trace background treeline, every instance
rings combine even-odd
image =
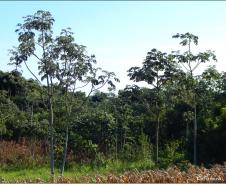
[[[182,166],[189,162],[196,164],[205,164],[220,163],[225,161],[226,151],[225,143],[226,139],[226,73],[217,71],[214,66],[207,67],[201,75],[196,75],[195,70],[203,63],[217,61],[214,53],[208,50],[204,52],[192,53],[192,49],[198,44],[198,37],[190,33],[177,34],[172,37],[180,40],[180,44],[185,48],[183,52],[179,51],[169,54],[153,49],[148,53],[141,67],[132,67],[127,71],[129,78],[135,82],[146,82],[148,87],[142,88],[136,85],[126,86],[125,89],[114,92],[116,86],[119,81],[114,73],[96,67],[95,55],[87,56],[84,46],[75,43],[73,33],[69,28],[62,30],[59,36],[54,37],[52,29],[54,20],[50,12],[38,11],[33,15],[24,17],[24,22],[18,25],[16,32],[18,36],[18,46],[10,50],[10,64],[15,65],[17,69],[10,72],[0,72],[0,137],[1,141],[0,160],[1,166],[18,165],[18,167],[44,165],[50,160],[51,175],[54,175],[54,164],[59,165],[63,176],[65,165],[70,168],[74,163],[85,164],[91,164],[95,166],[107,165],[113,161],[129,162],[136,161],[144,168],[149,168],[153,166],[166,167],[171,164],[177,164]],[[24,64],[36,80],[24,78],[17,68]],[[42,83],[29,68],[30,59],[37,62],[38,70]],[[100,91],[103,86],[108,86],[108,93]],[[89,92],[85,93],[84,88]]]
[[[155,132],[155,124],[152,114],[149,112],[156,107],[147,105],[155,96],[152,89],[144,88],[133,86],[119,91],[118,94],[98,92],[89,97],[88,101],[78,110],[73,110],[70,119],[72,120],[69,135],[69,154],[70,160],[82,163],[102,162],[106,159],[133,160],[154,160]],[[23,137],[30,144],[30,152],[26,151],[26,156],[33,157],[39,154],[48,158],[48,113],[43,101],[43,99],[38,96],[41,92],[40,87],[34,80],[26,80],[18,71],[0,72],[0,84],[1,94],[0,98],[1,130],[1,141],[2,145],[5,149],[15,151],[16,147],[12,144],[12,149],[10,149],[10,143],[5,143],[2,141],[20,141]],[[207,164],[214,163],[219,163],[225,161],[226,151],[225,145],[226,137],[226,95],[225,91],[226,83],[226,77],[225,73],[218,73],[215,69],[211,67],[204,72],[197,80],[200,96],[197,106],[198,130],[197,143],[198,147],[198,162]],[[185,161],[193,161],[193,138],[192,110],[191,106],[187,103],[185,96],[181,95],[180,86],[166,86],[164,90],[165,105],[160,124],[159,142],[160,150],[160,163],[167,164]],[[55,119],[55,150],[60,161],[62,156],[65,133],[65,124],[64,120],[68,119],[63,109],[63,102],[56,101]],[[75,104],[86,97],[85,93],[79,92],[72,95],[75,103]],[[6,162],[6,158],[13,154],[9,152],[3,155],[4,150],[1,146],[1,162]],[[61,97],[56,94],[55,99],[60,101]],[[43,142],[37,146],[36,142]],[[42,149],[43,152],[34,151]],[[32,99],[36,93],[37,97]],[[14,162],[18,162],[17,157]]]

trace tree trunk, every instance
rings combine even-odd
[[[66,126],[66,129],[65,142],[63,157],[61,168],[61,176],[63,176],[65,167],[66,160],[68,147],[69,130],[69,121]],[[67,104],[68,98],[68,90],[67,86],[65,90],[66,94],[66,109],[68,117],[69,119],[71,115],[71,107],[67,105],[69,104]]]
[[[156,161],[158,164],[159,160],[159,128],[160,116],[158,112],[157,118],[156,133]]]
[[[194,115],[195,113],[194,118],[194,165],[197,165],[197,122],[196,109],[196,105],[195,103],[194,110]]]
[[[32,128],[33,125],[33,102],[31,106],[30,117],[30,124]],[[31,153],[33,161],[35,158],[35,144],[32,144],[31,149]],[[33,143],[35,143],[36,139],[35,140],[36,136],[34,134],[34,138]]]
[[[64,151],[62,164],[61,169],[61,175],[62,177],[64,172],[66,159],[67,154],[68,142],[68,138],[69,132],[68,125],[67,125],[65,138],[65,142]]]
[[[53,122],[53,110],[52,99],[53,98],[49,97],[49,118],[50,134],[50,163],[51,175],[54,176],[54,137]]]

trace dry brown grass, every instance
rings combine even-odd
[[[40,159],[44,159],[44,156],[48,155],[47,154],[47,150],[45,145],[44,147],[44,142],[42,141],[27,140],[23,138],[17,142],[13,141],[0,141],[0,165],[6,165],[17,164],[22,162],[25,163],[30,159],[34,159],[40,163],[44,162]]]
[[[187,171],[182,171],[176,167],[171,167],[165,170],[160,170],[158,169],[139,172],[138,170],[129,171],[122,174],[109,174],[104,176],[100,175],[94,177],[88,176],[83,176],[79,178],[75,177],[60,177],[50,178],[48,182],[45,181],[39,178],[31,180],[31,179],[16,180],[14,183],[226,183],[226,163],[223,165],[215,165],[209,169],[202,167],[196,167],[190,164]],[[8,183],[4,179],[0,179],[0,183]]]
[[[105,177],[101,176],[97,176],[96,178],[96,182],[99,183],[225,183],[226,181],[226,163],[223,165],[216,165],[211,168],[212,169],[207,169],[203,167],[196,167],[192,165],[190,165],[187,171],[181,171],[176,167],[171,167],[166,170],[152,170],[140,172],[134,170],[134,171],[127,172],[121,175],[109,174],[109,175]]]

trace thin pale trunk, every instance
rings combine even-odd
[[[68,128],[69,126],[67,122],[66,125],[67,123],[66,127],[65,140],[64,150],[62,163],[61,168],[61,175],[62,177],[64,173],[66,160],[68,147],[69,128]],[[66,84],[65,90],[64,94],[65,92],[65,96],[66,100],[65,99],[66,105],[66,109],[68,117],[69,119],[70,115],[70,111],[71,112],[68,107],[68,85]],[[66,58],[64,65],[64,72],[66,71],[67,67],[67,60]],[[66,81],[67,83],[68,77],[68,75]],[[65,50],[64,53],[66,56]]]
[[[50,134],[50,162],[51,174],[53,178],[54,181],[54,126],[53,128],[54,121],[53,104],[53,83],[51,77],[50,78],[50,84],[49,82],[49,78],[47,77],[48,92],[49,106],[49,118]]]
[[[44,60],[40,62],[43,62],[45,70],[45,72],[47,75],[47,82],[48,96],[48,100],[49,118],[49,123],[50,141],[50,167],[51,175],[54,181],[54,142],[53,119],[54,119],[53,108],[52,98],[53,92],[53,85],[52,80],[49,73],[48,73],[46,61],[45,41],[45,39],[44,32],[42,29],[42,44],[43,58]]]
[[[53,124],[53,109],[52,102],[52,98],[49,98],[49,118],[50,134],[50,161],[51,175],[54,176],[54,139]]]
[[[156,163],[160,162],[159,161],[159,130],[160,116],[160,112],[159,105],[157,101],[159,101],[159,85],[158,74],[158,70],[157,72],[157,97],[156,106],[157,114],[157,118],[156,122],[157,120],[156,127]]]
[[[65,141],[64,150],[62,163],[61,168],[61,176],[63,176],[65,167],[66,160],[68,147],[69,130],[69,124],[67,124],[66,128]],[[71,109],[69,108],[67,102],[66,104],[66,109],[68,117],[70,117],[71,113]],[[66,103],[68,100],[68,90],[67,85],[65,89],[66,95]]]
[[[66,159],[67,152],[68,148],[68,144],[69,130],[69,125],[67,125],[66,130],[65,143],[64,150],[63,159],[61,167],[61,176],[63,176],[65,167]],[[72,107],[68,108],[68,104],[66,104],[66,108],[68,116],[69,118],[71,114],[71,108]],[[67,85],[65,89],[66,95],[67,98],[68,98],[68,87]],[[65,70],[67,66],[66,65],[65,63]],[[90,94],[89,94],[87,98],[88,100],[88,98]],[[66,100],[66,101],[67,103],[68,99]],[[102,135],[102,132],[101,133]]]
[[[190,59],[191,49],[191,41],[189,38],[189,44],[188,45],[189,49],[188,52],[189,50],[188,64],[191,76],[193,77],[191,63]]]
[[[65,137],[65,142],[64,151],[62,164],[61,169],[61,176],[63,176],[64,171],[65,167],[66,157],[67,155],[68,141],[69,130],[68,125],[67,125]]]
[[[30,119],[30,125],[33,126],[33,102],[31,106]],[[33,161],[35,158],[35,153],[34,155],[35,151],[34,153],[35,148],[35,144],[32,144],[31,152]],[[34,135],[34,137],[35,137],[35,136]],[[34,140],[35,140],[35,139],[34,138]]]
[[[194,120],[194,164],[197,165],[197,119],[196,112],[197,114],[196,109],[196,105],[195,103],[194,112],[195,115]]]
[[[159,127],[160,117],[158,112],[157,118],[156,133],[156,161],[158,164],[159,160]]]

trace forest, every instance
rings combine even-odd
[[[53,29],[55,20],[50,12],[40,10],[32,15],[27,16],[17,25],[16,32],[18,40],[18,45],[10,49],[9,61],[5,61],[5,65],[10,64],[13,70],[9,72],[0,71],[0,182],[49,182],[50,177],[52,182],[99,182],[122,183],[131,182],[136,183],[149,182],[226,182],[226,72],[219,72],[216,68],[217,57],[212,50],[193,52],[198,46],[199,37],[190,33],[172,33],[172,39],[176,39],[181,47],[181,51],[173,51],[169,53],[153,48],[140,61],[140,67],[132,66],[125,72],[133,83],[116,92],[117,85],[120,81],[115,73],[101,68],[96,60],[95,55],[88,55],[85,46],[76,44],[74,34],[70,28],[62,29],[60,35],[54,36]],[[21,71],[21,65],[30,72],[32,78],[26,79]],[[190,174],[209,174],[208,178],[195,179]],[[37,65],[38,77],[29,67],[33,62]],[[204,64],[208,64],[201,74],[197,75],[196,71]],[[147,87],[140,87],[137,82],[146,82]],[[179,177],[173,180],[169,176]],[[187,174],[183,174],[179,172],[184,170]],[[75,174],[71,180],[71,173]],[[25,173],[26,169],[31,171]]]

